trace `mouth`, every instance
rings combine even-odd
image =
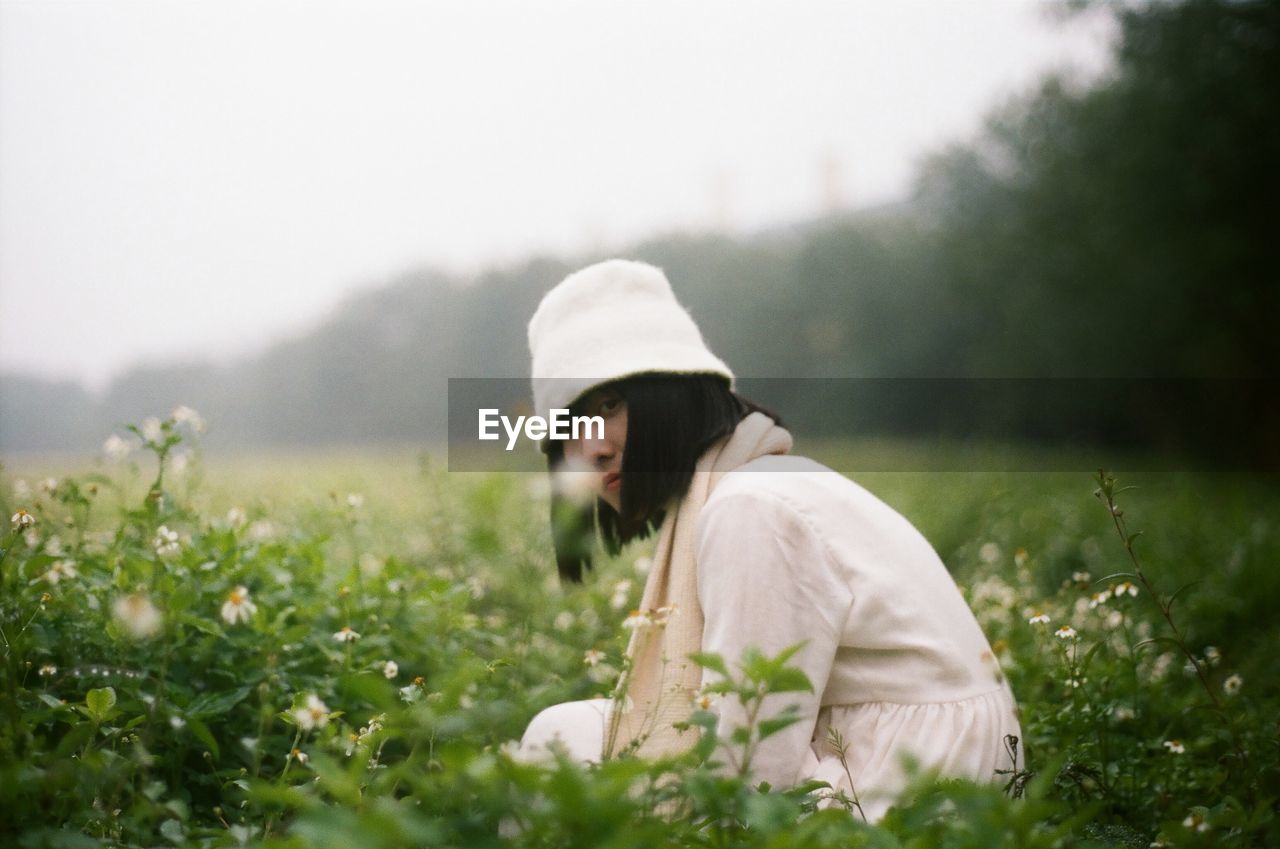
[[[620,489],[621,481],[621,475],[617,472],[610,472],[604,476],[602,483],[603,487],[606,491],[616,491]]]

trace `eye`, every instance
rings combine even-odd
[[[598,407],[601,413],[612,413],[619,409],[623,399],[616,397],[609,397],[602,400]]]

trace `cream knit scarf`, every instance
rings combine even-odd
[[[793,444],[790,434],[767,416],[756,411],[741,419],[734,432],[707,450],[697,462],[689,490],[674,510],[669,508],[659,531],[652,565],[643,592],[638,626],[633,629],[627,649],[627,665],[618,683],[602,752],[604,759],[626,752],[649,758],[675,754],[691,748],[696,741],[696,729],[679,732],[672,725],[688,719],[701,682],[701,667],[686,655],[702,650],[704,619],[698,597],[695,555],[695,530],[702,507],[723,474],[765,454],[785,454]]]

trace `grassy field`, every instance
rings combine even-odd
[[[1271,479],[1167,472],[1117,473],[1114,511],[1080,457],[1001,450],[957,458],[953,447],[894,442],[821,444],[808,451],[850,475],[908,517],[933,542],[976,612],[1022,707],[1028,771],[1001,788],[922,780],[880,825],[866,826],[852,809],[814,810],[821,789],[765,792],[691,757],[662,765],[619,760],[588,770],[567,763],[541,768],[512,762],[509,749],[535,712],[555,702],[609,693],[626,643],[620,622],[640,597],[645,543],[603,562],[581,587],[561,588],[553,575],[543,475],[447,472],[443,455],[408,450],[190,457],[179,471],[173,457],[192,441],[179,422],[168,422],[156,442],[115,465],[72,458],[9,458],[0,475],[5,520],[0,576],[5,675],[0,712],[0,842],[21,846],[860,846],[1275,845],[1278,839],[1276,603],[1280,598],[1280,487]],[[936,471],[1021,466],[1078,472]]]

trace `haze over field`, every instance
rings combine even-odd
[[[4,2],[0,7],[0,370],[44,378],[69,378],[99,390],[129,366],[177,361],[233,361],[313,324],[352,291],[373,289],[415,267],[443,268],[466,280],[475,270],[541,253],[603,253],[675,229],[745,235],[765,227],[903,198],[922,155],[977,130],[987,109],[1025,88],[1047,68],[1071,66],[1088,78],[1104,67],[1111,26],[1096,14],[1063,21],[1033,0],[950,3],[431,3],[106,3]]]

